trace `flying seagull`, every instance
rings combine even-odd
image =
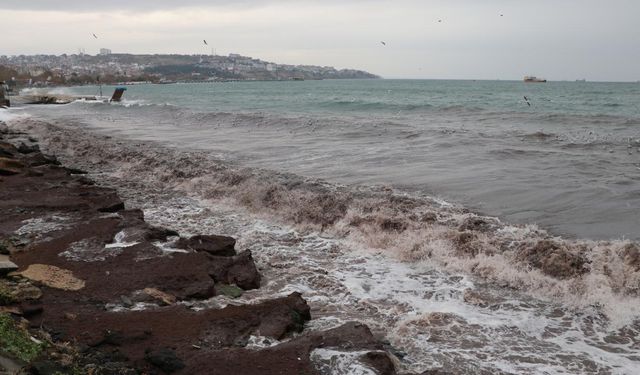
[[[437,21],[440,23],[443,21],[440,19]]]
[[[204,44],[207,45],[208,45],[207,41],[205,40],[203,40]]]
[[[95,39],[98,39],[97,35],[94,33],[92,34]]]
[[[528,106],[531,106],[531,103],[529,102],[529,98],[526,97],[528,96],[524,96],[524,100],[525,100]]]
[[[382,41],[380,43],[385,46],[386,46],[386,42]]]

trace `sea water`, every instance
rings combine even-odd
[[[499,81],[362,80],[294,81],[296,82],[235,82],[207,84],[146,85],[129,86],[124,106],[92,106],[73,104],[55,113],[91,126],[117,132],[131,138],[163,141],[182,148],[207,150],[245,165],[264,167],[347,184],[384,184],[410,191],[424,192],[464,204],[477,211],[497,216],[513,223],[536,223],[555,233],[573,237],[596,239],[625,238],[640,239],[640,87],[637,83],[550,82],[545,84]],[[98,92],[94,86],[71,89],[75,93],[90,94]]]

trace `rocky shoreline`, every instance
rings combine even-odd
[[[52,374],[56,373],[91,374],[333,374],[337,370],[358,367],[361,374],[395,374],[394,357],[385,345],[363,324],[352,322],[324,331],[306,332],[304,323],[312,319],[310,309],[302,295],[298,293],[218,308],[189,308],[189,302],[225,295],[233,299],[247,290],[260,288],[261,276],[250,251],[235,248],[235,238],[207,234],[185,237],[170,229],[153,226],[145,222],[142,210],[128,208],[114,189],[96,185],[83,171],[62,166],[55,157],[41,153],[36,139],[0,124],[0,324],[0,369],[8,373]],[[340,361],[350,363],[346,368]]]

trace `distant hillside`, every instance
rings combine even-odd
[[[65,55],[0,56],[0,66],[4,66],[5,79],[28,80],[36,84],[71,84],[103,82],[145,81],[158,82],[171,81],[259,80],[330,79],[367,79],[380,77],[364,71],[351,69],[337,69],[325,66],[278,64],[236,54],[226,56],[208,55],[147,55],[106,53],[94,56],[81,54]]]

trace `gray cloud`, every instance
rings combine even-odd
[[[0,3],[0,9],[13,10],[48,11],[94,12],[103,11],[151,11],[183,8],[190,7],[215,7],[236,8],[252,6],[258,6],[274,2],[274,0],[236,0],[232,1],[224,0],[117,0],[99,1],[77,0],[51,1],[53,0],[20,0],[18,1],[9,1]]]
[[[93,54],[101,47],[110,48],[115,52],[142,53],[211,53],[200,41],[205,38],[221,54],[235,52],[282,63],[327,65],[364,69],[386,77],[518,79],[527,74],[543,76],[549,79],[640,80],[637,67],[640,62],[640,29],[637,25],[640,3],[636,0],[547,0],[525,1],[495,0],[349,0],[241,0],[235,1],[205,0],[117,0],[96,2],[73,0],[54,3],[49,0],[24,0],[0,4],[0,8],[13,8],[3,11],[3,25],[11,37],[3,39],[0,54],[75,53],[80,47]],[[381,46],[379,40],[386,40],[387,46]],[[96,40],[90,33],[96,33],[101,37]],[[42,10],[56,10],[60,12],[47,13]]]

